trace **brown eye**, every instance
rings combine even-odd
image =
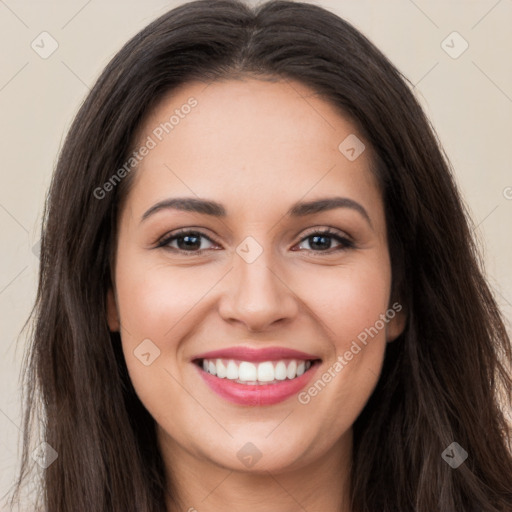
[[[212,243],[214,242],[204,234],[198,231],[186,231],[185,230],[172,234],[164,238],[157,246],[167,248],[171,250],[186,253],[190,253],[199,254],[208,248],[201,248],[201,242],[203,238]]]
[[[305,250],[317,252],[328,252],[330,253],[348,249],[354,247],[354,243],[347,238],[342,236],[336,232],[329,229],[311,233],[302,239],[301,243],[308,241],[310,248]],[[340,245],[332,250],[332,239],[333,239]]]

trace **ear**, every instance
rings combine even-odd
[[[398,302],[394,302],[392,307],[388,309],[387,315],[390,319],[387,325],[386,330],[386,342],[392,342],[399,336],[404,332],[406,324],[407,316],[406,312],[402,305]],[[394,315],[392,317],[393,311]]]
[[[107,295],[107,319],[110,331],[114,332],[118,332],[120,329],[120,325],[118,312],[115,297],[112,288],[109,288]]]

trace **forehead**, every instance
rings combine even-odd
[[[268,81],[246,79],[219,81],[211,83],[193,82],[185,84],[162,99],[140,127],[136,148],[152,140],[152,148],[137,166],[130,194],[132,201],[143,207],[172,195],[196,195],[202,197],[214,197],[225,204],[238,208],[272,207],[281,202],[286,207],[300,198],[309,199],[335,193],[369,203],[367,207],[383,211],[376,181],[370,170],[370,149],[367,145],[359,157],[351,161],[339,148],[344,140],[360,140],[356,127],[309,87],[294,81]]]

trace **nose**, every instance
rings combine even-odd
[[[266,255],[271,251],[264,251],[256,260],[249,264],[235,253],[233,263],[234,267],[224,281],[224,292],[220,301],[219,313],[226,322],[243,324],[246,329],[252,332],[269,330],[275,323],[283,324],[295,317],[299,309],[298,300],[286,280],[276,268],[275,264]]]

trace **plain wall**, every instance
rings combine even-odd
[[[19,378],[25,341],[22,337],[16,350],[18,335],[30,311],[35,295],[38,267],[37,248],[44,198],[62,141],[78,107],[106,64],[127,40],[154,19],[183,1],[148,0],[144,1],[55,0],[51,1],[7,0],[0,2],[0,43],[2,56],[0,70],[1,153],[0,176],[0,326],[0,495],[7,491],[14,477],[20,450],[21,399]],[[510,328],[512,316],[512,174],[511,170],[512,82],[512,31],[512,1],[508,0],[414,0],[324,0],[316,3],[332,10],[352,23],[377,45],[415,86],[417,96],[429,116],[454,167],[457,180],[475,224],[475,232],[484,253],[487,275]],[[60,45],[52,55],[44,60],[30,45],[46,30]],[[442,43],[454,30],[470,45],[458,58],[453,58],[442,48]],[[463,39],[452,36],[446,40],[452,54],[462,49]]]

